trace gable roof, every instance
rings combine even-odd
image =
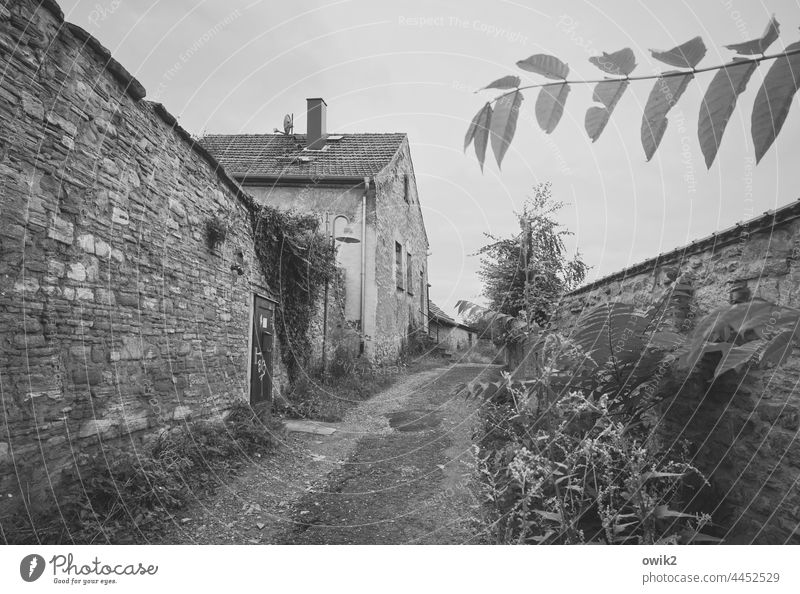
[[[454,326],[458,324],[453,318],[448,315],[442,310],[433,302],[429,300],[428,305],[429,317],[441,322]]]
[[[356,178],[371,177],[379,173],[390,164],[406,140],[406,133],[358,133],[354,134],[329,134],[325,149],[320,151],[303,150],[306,135],[260,134],[210,135],[200,138],[200,144],[216,158],[230,175],[239,179],[254,178]]]

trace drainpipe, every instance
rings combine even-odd
[[[360,281],[361,285],[360,314],[361,328],[360,355],[365,353],[365,320],[366,278],[366,215],[367,195],[369,188],[370,178],[365,176],[364,181],[365,188],[362,199],[361,242],[361,277]]]

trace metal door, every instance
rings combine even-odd
[[[251,374],[250,403],[253,405],[271,400],[273,371],[272,360],[274,325],[274,306],[272,302],[255,294],[254,302],[251,361]]]

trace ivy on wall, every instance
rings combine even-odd
[[[275,327],[282,345],[281,354],[291,381],[295,381],[302,370],[306,368],[311,351],[310,326],[326,283],[331,281],[336,273],[334,248],[326,236],[319,229],[320,221],[313,214],[302,214],[295,211],[284,211],[265,205],[252,210],[256,254],[270,289],[276,294],[278,303]]]

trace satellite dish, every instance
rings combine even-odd
[[[292,134],[293,130],[293,115],[288,114],[285,115],[283,125],[285,134],[288,135]]]

